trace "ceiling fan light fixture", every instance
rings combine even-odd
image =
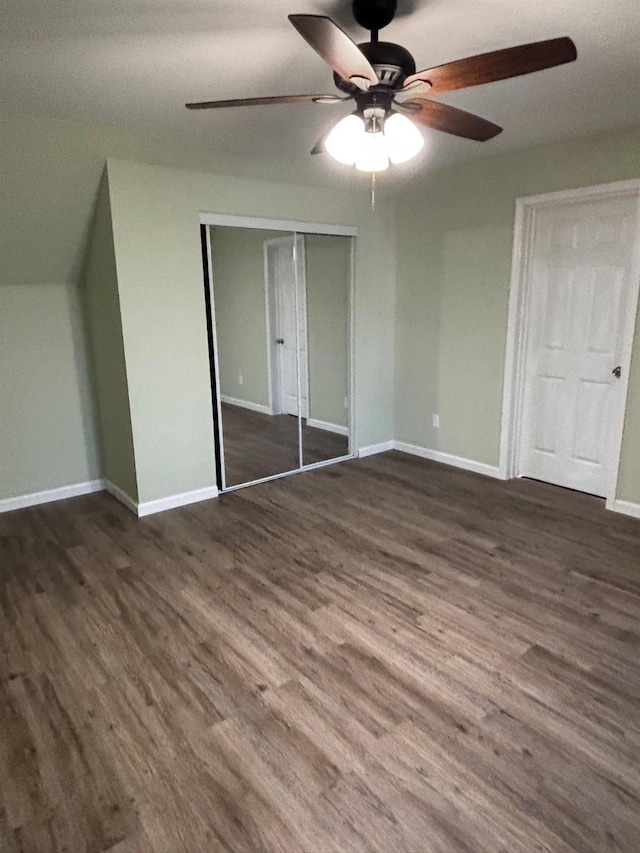
[[[378,172],[386,170],[389,166],[389,156],[387,143],[383,132],[365,132],[360,143],[355,165],[358,170],[368,172]]]
[[[398,113],[393,113],[385,119],[383,110],[376,111],[375,107],[364,110],[364,116],[353,113],[340,120],[329,133],[324,144],[325,150],[337,161],[346,165],[355,165],[358,170],[368,172],[378,172],[386,170],[391,163],[396,164],[403,163],[411,159],[422,149],[424,142],[422,135],[412,121]]]
[[[346,165],[354,165],[359,155],[362,146],[364,142],[363,138],[369,134],[365,133],[363,120],[353,112],[341,120],[333,127],[326,139],[325,144],[326,151],[336,160]]]
[[[415,96],[427,93],[438,94],[513,78],[572,62],[577,58],[576,46],[569,37],[550,39],[492,51],[417,71],[413,55],[401,45],[379,40],[379,31],[393,19],[397,9],[397,0],[351,0],[355,20],[370,31],[370,40],[357,45],[330,17],[313,14],[290,14],[289,21],[306,42],[332,70],[335,85],[342,94],[285,95],[188,103],[187,108],[197,110],[266,105],[314,103],[329,104],[355,100],[357,111],[339,122],[317,141],[310,153],[317,154],[327,151],[338,161],[372,173],[411,160],[425,144],[418,127],[424,126],[462,138],[485,142],[499,134],[503,129],[491,122],[439,101]],[[396,114],[394,106],[402,113]]]
[[[395,165],[407,162],[418,154],[424,145],[424,138],[415,124],[405,116],[399,113],[394,113],[385,120],[384,135],[386,142],[389,159]]]

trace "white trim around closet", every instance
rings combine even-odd
[[[206,212],[200,212],[200,224],[204,225],[223,226],[264,230],[293,232],[334,236],[358,237],[358,227],[346,225],[335,225],[254,217]]]

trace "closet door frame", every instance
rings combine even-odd
[[[354,307],[355,303],[355,239],[358,235],[358,230],[355,226],[250,217],[201,211],[199,219],[200,227],[206,231],[206,240],[201,241],[207,258],[202,260],[205,271],[205,307],[209,316],[207,321],[212,371],[213,413],[214,423],[219,423],[219,429],[214,431],[214,451],[216,467],[220,474],[219,488],[221,492],[228,492],[293,475],[302,471],[311,470],[355,458],[355,406],[356,392]],[[225,468],[217,337],[216,332],[214,286],[210,234],[209,226],[218,226],[273,231],[276,238],[278,232],[293,233],[295,248],[298,235],[308,234],[345,237],[350,238],[350,274],[348,308],[348,367],[349,383],[348,404],[349,442],[347,455],[310,464],[303,464],[301,437],[302,432],[300,416],[298,417],[299,449],[299,466],[295,469],[227,487]],[[268,312],[268,300],[265,307]],[[267,325],[270,319],[266,316]]]

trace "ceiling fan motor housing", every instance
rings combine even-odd
[[[357,45],[372,65],[381,83],[396,88],[400,86],[405,78],[416,72],[416,65],[412,55],[405,47],[389,42],[370,42]]]
[[[399,89],[406,78],[416,72],[416,64],[410,52],[402,46],[388,42],[368,42],[357,45],[373,67],[380,82],[380,86],[394,90]],[[334,82],[339,89],[352,94],[357,91],[357,87],[351,82],[342,79],[338,74],[334,73]]]

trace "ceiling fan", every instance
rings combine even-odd
[[[487,120],[446,104],[420,96],[456,90],[519,76],[574,61],[577,55],[574,43],[567,37],[531,43],[466,58],[416,72],[415,61],[407,49],[394,43],[379,41],[378,32],[393,20],[397,9],[397,0],[353,0],[353,14],[357,23],[371,32],[370,41],[358,45],[328,16],[297,14],[289,15],[289,21],[306,41],[333,70],[335,85],[342,94],[290,95],[191,103],[185,106],[192,110],[275,104],[355,102],[355,110],[331,126],[311,151],[312,155],[326,151],[339,161],[373,173],[387,168],[390,163],[404,162],[416,155],[423,145],[423,139],[416,125],[423,125],[457,136],[479,141],[487,141],[501,132],[502,128]]]

